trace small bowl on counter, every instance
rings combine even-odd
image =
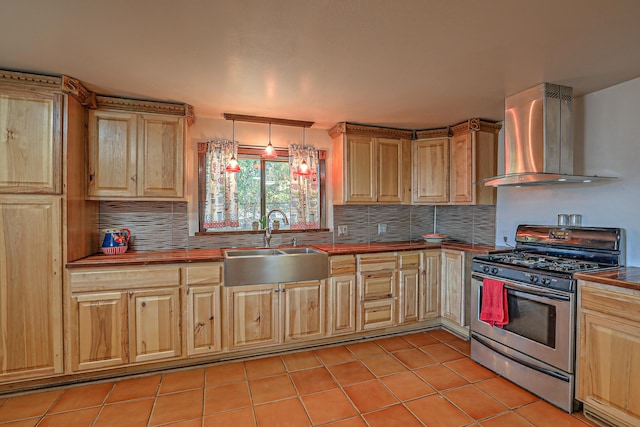
[[[103,254],[108,255],[120,255],[124,254],[127,250],[128,249],[128,245],[121,245],[123,246],[102,247],[101,250]]]
[[[445,240],[447,236],[443,234],[435,233],[427,233],[429,234],[424,234],[420,236],[427,242],[430,243],[440,243],[444,240]]]

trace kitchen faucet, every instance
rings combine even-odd
[[[270,243],[272,235],[271,234],[270,215],[275,212],[279,212],[283,217],[284,221],[284,224],[289,224],[288,218],[287,217],[284,211],[278,208],[274,208],[267,213],[266,218],[266,225],[265,230],[264,241],[265,247],[270,247]]]

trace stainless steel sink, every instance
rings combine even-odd
[[[305,281],[326,279],[328,275],[328,257],[326,253],[305,247],[274,249],[270,248],[239,250],[230,250],[225,252],[224,267],[224,286],[235,286]]]

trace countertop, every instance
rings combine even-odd
[[[614,286],[637,290],[640,290],[640,267],[621,267],[617,268],[593,272],[576,273],[575,277],[579,279]]]
[[[106,255],[99,253],[68,263],[66,268],[106,267],[132,265],[143,265],[196,262],[212,262],[224,260],[224,249],[192,249],[188,250],[129,251],[121,255]],[[510,248],[498,247],[487,245],[474,245],[469,243],[457,242],[428,243],[420,241],[412,242],[391,242],[385,243],[381,242],[366,244],[319,244],[310,246],[331,255],[345,255],[399,251],[434,249],[444,248],[470,252],[477,254],[484,254],[508,250]]]

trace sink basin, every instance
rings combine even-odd
[[[326,253],[305,247],[276,249],[270,248],[259,249],[231,250],[225,252],[224,267],[224,286],[234,286],[295,282],[326,279],[328,275],[328,257]]]
[[[263,256],[282,255],[283,253],[276,249],[268,249],[263,249],[238,250],[230,251],[226,251],[226,257],[244,257],[259,256]]]
[[[278,250],[286,254],[310,254],[323,253],[321,252],[311,248],[305,247],[294,247],[290,248],[282,248]]]

